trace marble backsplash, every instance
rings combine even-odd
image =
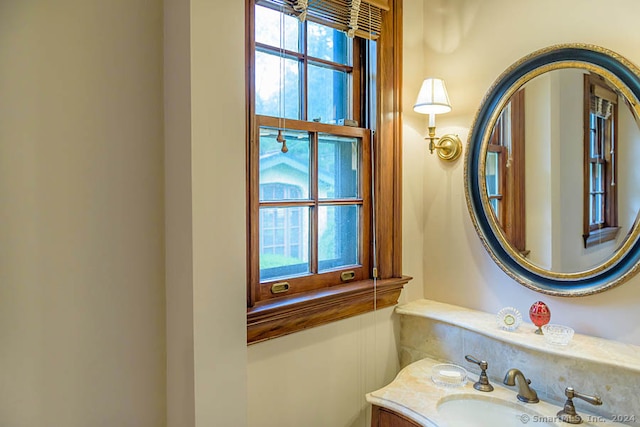
[[[640,347],[608,340],[576,334],[568,346],[549,345],[543,337],[534,333],[536,328],[533,324],[525,322],[514,332],[505,331],[497,327],[496,315],[428,300],[419,300],[396,307],[396,313],[400,315],[400,337],[399,354],[401,367],[426,357],[463,366],[469,371],[479,374],[479,367],[464,360],[466,354],[488,362],[487,374],[492,382],[502,382],[505,374],[511,368],[520,369],[531,382],[531,386],[537,391],[540,399],[557,403],[560,409],[565,400],[564,389],[570,387],[583,394],[600,396],[604,404],[596,408],[580,399],[573,398],[577,412],[590,412],[631,425],[640,425]]]

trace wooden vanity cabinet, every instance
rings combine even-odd
[[[421,427],[420,425],[402,415],[387,409],[374,405],[372,407],[372,422],[371,427]]]

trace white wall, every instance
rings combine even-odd
[[[530,251],[528,257],[531,262],[543,268],[549,269],[552,264],[552,251],[553,217],[551,212],[552,194],[551,153],[551,115],[549,109],[551,105],[551,80],[550,75],[546,74],[537,77],[526,85],[525,94],[525,167],[526,248]],[[538,230],[550,230],[547,234]]]
[[[597,44],[620,53],[636,64],[640,64],[640,53],[637,48],[640,30],[635,21],[640,12],[640,4],[633,0],[622,0],[607,4],[606,11],[617,20],[614,30],[599,25],[602,18],[602,3],[595,0],[516,2],[505,0],[424,0],[424,54],[425,74],[442,76],[446,81],[453,108],[452,112],[438,117],[438,133],[444,133],[449,129],[459,127],[465,130],[461,136],[465,140],[480,102],[493,81],[509,66],[523,56],[535,50],[557,43],[578,42]],[[494,264],[481,244],[469,217],[463,191],[464,161],[445,166],[436,156],[430,156],[426,162],[423,177],[425,184],[425,255],[424,260],[425,294],[428,298],[496,313],[502,306],[513,305],[525,313],[533,302],[541,298],[550,305],[553,321],[570,325],[580,332],[636,344],[640,343],[640,312],[636,309],[640,298],[640,276],[616,288],[594,296],[575,298],[550,297],[532,291],[514,282]]]
[[[0,1],[0,425],[16,427],[47,426],[85,427],[90,426],[158,427],[165,424],[165,377],[162,84],[162,5],[160,1],[120,0],[106,2],[61,0],[55,1]]]
[[[247,381],[245,263],[245,184],[244,2],[223,2],[166,0],[165,5],[165,82],[167,257],[167,425],[178,427],[203,426],[242,426],[247,424]]]
[[[618,111],[618,139],[620,142],[618,143],[616,160],[618,163],[618,193],[619,221],[623,231],[629,229],[636,219],[636,213],[640,212],[640,171],[635,160],[639,158],[640,154],[640,128],[639,123],[635,118],[628,106],[624,104],[619,96]]]
[[[322,427],[326,426],[349,427],[366,427],[370,425],[369,406],[364,399],[366,393],[381,387],[393,379],[398,369],[398,357],[396,349],[397,326],[392,319],[393,307],[355,317],[250,346],[248,370],[249,383],[249,426],[262,427],[301,426]]]
[[[193,298],[193,210],[191,148],[191,19],[189,2],[165,0],[164,5],[164,99],[165,160],[165,257],[166,279],[167,387],[167,426],[172,427],[195,427],[195,388]]]

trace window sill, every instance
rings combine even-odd
[[[609,241],[615,240],[619,231],[620,231],[620,227],[607,227],[592,232],[588,235],[583,235],[585,249]]]
[[[252,344],[285,335],[305,329],[361,314],[374,310],[374,292],[373,285],[374,281],[370,279],[343,286],[327,288],[320,290],[291,296],[259,303],[247,310],[247,343]],[[395,305],[402,289],[412,278],[408,276],[403,276],[398,278],[378,279],[375,295],[376,301],[375,308],[379,309]]]

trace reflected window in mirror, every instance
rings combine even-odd
[[[524,257],[530,252],[526,249],[525,232],[525,127],[524,121],[525,113],[525,106],[524,101],[525,89],[516,92],[502,111],[493,130],[487,149],[486,166],[486,180],[488,196],[494,214],[507,239]]]
[[[491,206],[500,226],[504,228],[504,209],[502,209],[504,189],[504,179],[506,158],[505,153],[505,147],[495,144],[490,144],[487,150],[486,165],[486,174],[487,194]]]
[[[618,224],[617,191],[616,181],[617,175],[616,160],[618,148],[617,139],[617,94],[604,81],[601,77],[589,73],[584,79],[584,130],[584,192],[583,239],[585,248],[615,239],[619,230]]]

